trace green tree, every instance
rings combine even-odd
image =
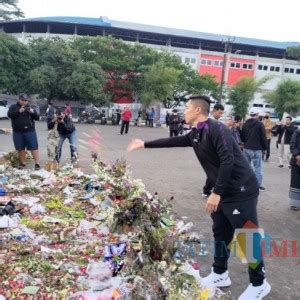
[[[11,19],[24,17],[24,13],[18,7],[18,0],[0,0],[0,20],[11,20]]]
[[[300,82],[294,80],[288,79],[278,84],[277,88],[273,91],[268,92],[264,94],[264,98],[271,104],[275,107],[276,111],[281,119],[285,111],[290,114],[297,113],[300,109]]]
[[[288,57],[293,58],[297,60],[300,60],[300,46],[295,46],[291,47],[288,47],[287,50]]]
[[[26,45],[23,44],[13,37],[5,33],[0,33],[0,66],[1,64],[0,73],[0,90],[4,93],[13,94],[17,94],[23,92],[30,92],[28,75],[34,64],[33,60],[33,56]]]
[[[148,106],[152,101],[158,100],[163,103],[164,107],[169,108],[171,107],[174,101],[174,91],[176,91],[178,80],[179,82],[179,77],[182,71],[176,69],[172,67],[167,67],[163,61],[159,61],[151,66],[148,72],[145,73],[144,78],[144,89],[141,95],[141,102]]]
[[[42,97],[44,97],[50,100],[55,98],[58,99],[67,99],[68,97],[62,83],[66,77],[70,76],[80,58],[79,54],[70,47],[69,42],[59,38],[45,39],[40,38],[31,41],[28,46],[35,58],[34,63],[35,67],[31,71],[29,75],[30,81],[30,86],[33,92],[38,94]]]
[[[251,77],[242,77],[229,91],[229,101],[232,106],[233,106],[234,112],[235,114],[245,118],[247,113],[250,101],[254,98],[254,95],[265,82],[269,80],[269,77],[265,77],[258,81]]]
[[[99,105],[104,105],[108,103],[108,98],[106,93],[105,95],[103,88],[107,80],[105,74],[99,66],[99,65],[88,62],[79,62],[75,67],[71,75],[67,77],[61,82],[62,86],[68,97],[72,99],[76,99],[86,104],[91,103]]]

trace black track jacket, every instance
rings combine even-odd
[[[243,155],[237,143],[233,138],[230,130],[223,123],[210,119],[206,121],[200,124],[189,133],[183,136],[161,139],[149,142],[145,142],[145,148],[185,147],[192,147],[210,182],[214,184],[213,192],[221,196],[221,202],[226,202],[245,201],[259,194],[258,187],[258,183],[255,175],[250,165]]]

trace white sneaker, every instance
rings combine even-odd
[[[218,274],[214,273],[213,268],[211,272],[208,276],[207,276],[203,278],[202,277],[201,284],[203,288],[208,288],[227,287],[231,285],[231,280],[230,280],[228,271],[227,271],[222,274]]]
[[[267,295],[269,294],[271,290],[271,286],[270,285],[265,278],[264,281],[262,285],[258,286],[254,286],[251,284],[249,284],[249,286],[247,288],[241,295],[238,299],[239,300],[258,300],[262,299]]]

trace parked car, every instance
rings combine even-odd
[[[8,109],[5,102],[4,101],[0,101],[0,119],[8,119],[7,112],[8,114]]]

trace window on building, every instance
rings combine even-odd
[[[191,58],[191,63],[194,64],[196,63],[196,59],[195,58]]]
[[[234,68],[235,67],[235,63],[233,62],[231,62],[230,65],[230,67]]]
[[[207,60],[207,65],[212,65],[212,61],[211,60]]]
[[[290,68],[289,71],[289,73],[294,73],[294,68]]]
[[[280,67],[275,67],[275,71],[278,72],[280,71]]]
[[[185,63],[188,64],[190,63],[190,58],[186,57],[185,59]]]
[[[243,64],[242,67],[243,69],[247,69],[248,68],[248,64]]]
[[[236,63],[236,66],[234,67],[239,68],[241,67],[241,64],[240,63]]]
[[[297,69],[296,72],[296,74],[300,74],[300,69]]]
[[[270,66],[270,71],[275,71],[275,67],[274,66]]]
[[[271,105],[267,104],[266,103],[265,108],[271,108]]]
[[[265,66],[264,64],[263,69],[265,71],[267,71],[268,70],[268,66]]]
[[[217,61],[214,61],[214,66],[219,66],[219,63],[221,62]]]
[[[253,69],[253,65],[252,64],[248,64],[248,69]]]
[[[253,104],[253,107],[258,107],[258,104]]]
[[[202,65],[206,65],[206,60],[202,59],[201,62]]]
[[[263,66],[262,65],[258,65],[258,70],[262,70],[263,68]]]
[[[284,71],[286,73],[290,72],[289,71],[289,68],[285,68]]]
[[[224,62],[222,61],[220,61],[220,66],[223,66],[224,64]]]

